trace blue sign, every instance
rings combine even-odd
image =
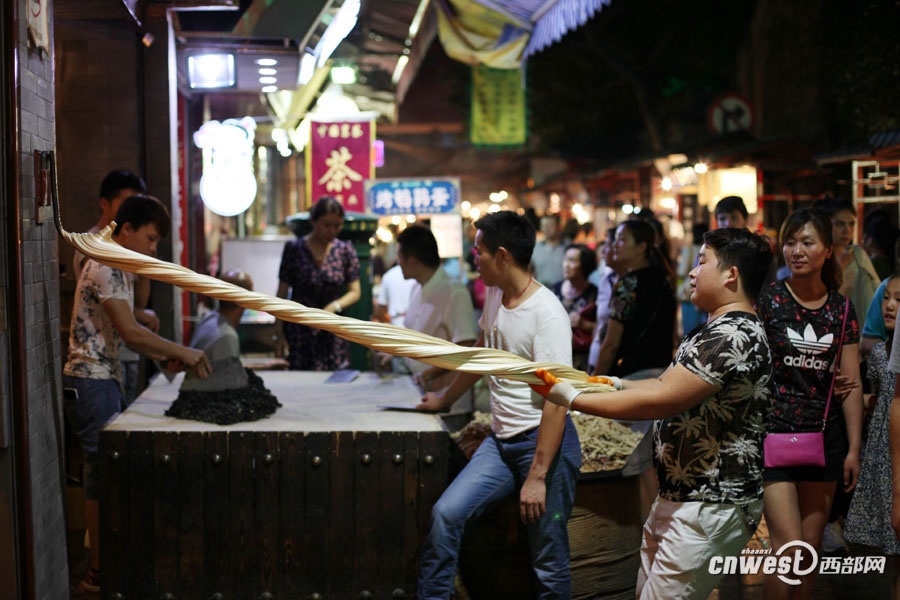
[[[378,215],[404,215],[413,214],[420,215],[454,213],[457,209],[460,196],[460,184],[458,178],[412,179],[377,179],[365,181],[366,205],[370,213]]]

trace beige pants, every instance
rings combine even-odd
[[[673,502],[657,496],[643,529],[640,570],[637,581],[636,596],[637,600],[706,600],[722,576],[709,573],[708,565],[712,556],[737,556],[753,534],[746,525],[742,509],[736,505],[695,502]],[[764,502],[760,499],[750,504],[750,514],[758,523]]]

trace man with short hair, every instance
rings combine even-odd
[[[205,351],[208,359],[211,363],[223,359],[240,359],[240,342],[236,331],[244,311],[243,307],[230,301],[218,300],[218,310],[211,310],[204,315],[197,324],[192,334],[190,346]],[[219,278],[224,282],[253,291],[253,282],[248,274],[239,270],[230,270]]]
[[[70,330],[69,350],[63,376],[65,409],[72,431],[81,444],[84,457],[85,518],[91,541],[91,565],[79,587],[86,591],[97,592],[100,586],[99,557],[99,479],[98,451],[99,431],[112,416],[126,407],[121,386],[122,375],[119,360],[120,342],[124,342],[149,356],[163,360],[173,359],[195,370],[198,376],[205,377],[211,368],[202,350],[188,348],[162,338],[135,320],[133,306],[135,293],[132,275],[90,259],[85,262],[75,293],[75,303]],[[122,203],[115,217],[117,224],[112,239],[129,250],[150,256],[155,256],[158,241],[169,232],[170,221],[167,211],[157,199],[144,195],[132,195]]]
[[[461,473],[453,481],[434,506],[420,562],[418,595],[419,599],[452,598],[462,533],[467,525],[514,493],[519,495],[520,517],[526,525],[537,598],[571,598],[567,521],[572,507],[581,458],[577,433],[565,409],[544,401],[524,383],[492,376],[488,378],[492,417],[492,434],[484,440]],[[477,346],[506,350],[529,360],[571,365],[572,356],[570,319],[554,294],[531,277],[528,270],[536,233],[525,218],[510,211],[500,211],[478,219],[475,244],[477,268],[487,287]],[[482,376],[459,371],[448,388],[441,393],[427,392],[419,409],[441,410],[449,406]]]
[[[382,277],[376,300],[376,314],[379,320],[383,320],[383,317],[387,317],[392,325],[403,326],[403,322],[408,310],[410,297],[414,281],[405,278],[399,264],[395,265],[386,271]]]
[[[712,558],[738,555],[754,532],[763,510],[763,446],[770,403],[771,354],[765,330],[753,307],[773,256],[767,241],[745,229],[725,228],[706,233],[698,265],[690,273],[692,303],[709,314],[709,321],[685,336],[669,369],[657,379],[631,381],[610,377],[596,378],[619,391],[607,393],[581,393],[542,370],[536,372],[547,384],[533,388],[559,406],[609,418],[629,420],[656,419],[653,430],[659,491],[644,527],[636,597],[645,600],[660,598],[706,600],[722,576],[709,567]]]
[[[717,228],[735,228],[742,229],[747,228],[748,212],[744,203],[741,197],[734,195],[723,197],[716,205],[714,211]]]
[[[535,244],[532,255],[535,277],[540,283],[549,288],[564,279],[562,263],[565,257],[565,246],[561,236],[560,219],[558,214],[546,214],[541,219],[540,224],[544,239]]]
[[[420,332],[464,346],[471,346],[478,337],[474,312],[470,293],[464,284],[453,281],[441,265],[437,242],[430,229],[419,224],[407,228],[397,236],[398,249],[397,261],[405,279],[414,281],[404,322],[406,328]],[[453,377],[452,372],[405,357],[405,366],[424,390],[439,390],[449,385]],[[468,412],[472,410],[470,395],[467,394],[451,407],[451,412]]]

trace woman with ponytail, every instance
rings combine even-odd
[[[854,308],[838,291],[842,283],[842,271],[835,258],[831,222],[827,213],[817,209],[803,209],[790,214],[781,228],[780,241],[789,276],[764,288],[759,297],[757,312],[765,327],[772,355],[772,409],[769,415],[768,433],[807,433],[824,431],[824,466],[769,466],[776,464],[797,464],[797,460],[787,460],[789,454],[768,446],[764,476],[764,512],[775,552],[789,542],[800,540],[819,548],[838,483],[848,492],[855,487],[860,467],[862,404],[858,356],[859,329]],[[813,573],[801,578],[800,585],[790,586],[773,575],[765,577],[765,598],[810,598],[814,577]],[[846,436],[841,427],[841,412],[846,426]]]
[[[653,226],[645,220],[633,219],[621,224],[617,229],[614,241],[614,259],[626,273],[616,284],[610,302],[609,318],[605,335],[600,347],[594,374],[612,375],[620,377],[642,372],[638,377],[652,377],[660,374],[671,363],[673,352],[676,303],[670,277],[671,265],[661,250],[657,234]]]

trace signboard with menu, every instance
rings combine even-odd
[[[365,184],[366,196],[366,206],[371,214],[380,215],[429,215],[453,213],[458,210],[460,194],[460,183],[458,177],[445,177],[424,179],[408,178],[366,180]]]
[[[371,154],[375,132],[374,121],[353,121],[344,120],[328,122],[312,121],[310,129],[310,139],[306,153],[306,176],[307,198],[311,206],[322,196],[333,196],[341,203],[347,212],[362,213],[366,210],[364,195],[364,180],[374,178],[374,168]]]

